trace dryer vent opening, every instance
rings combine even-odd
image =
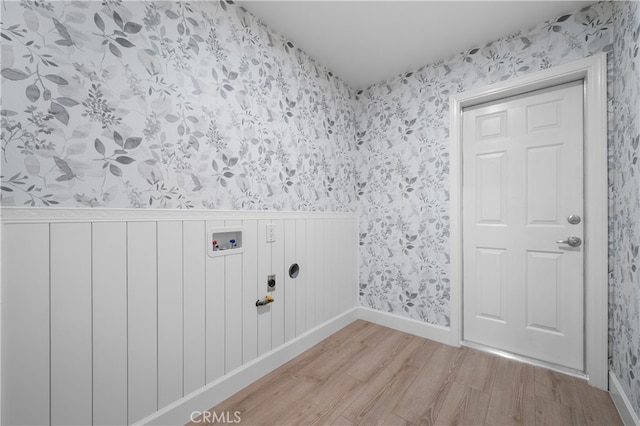
[[[294,279],[299,275],[299,273],[300,269],[298,264],[296,263],[295,263],[291,265],[289,269],[289,276]]]

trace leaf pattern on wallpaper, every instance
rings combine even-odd
[[[351,89],[282,37],[276,35],[243,9],[228,2],[82,2],[3,2],[2,41],[2,205],[240,209],[325,210],[352,211],[355,201],[353,94]]]
[[[528,31],[514,34],[479,47],[475,47],[445,60],[402,75],[357,93],[356,114],[356,194],[361,210],[361,258],[360,291],[361,303],[366,306],[443,326],[449,326],[450,277],[449,262],[449,151],[448,147],[449,95],[498,82],[604,51],[609,53],[613,48],[612,3],[599,3],[585,9],[550,20]]]
[[[609,244],[610,260],[610,310],[609,321],[611,365],[636,413],[640,415],[640,231],[638,224],[640,213],[640,106],[640,2],[620,2],[616,5],[614,72],[613,97],[610,107],[610,116],[613,122],[610,126],[610,232]]]

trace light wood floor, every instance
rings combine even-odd
[[[622,425],[621,420],[608,394],[587,385],[583,380],[467,348],[455,348],[367,322],[358,320],[211,409],[219,416],[226,411],[233,422],[236,411],[242,424],[251,425],[353,425],[463,424],[473,425]],[[212,424],[199,419],[194,424]]]

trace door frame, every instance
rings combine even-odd
[[[608,165],[607,138],[607,72],[606,53],[601,53],[587,58],[495,84],[450,96],[450,263],[451,269],[450,310],[451,318],[450,333],[452,346],[460,346],[462,338],[462,316],[463,264],[462,199],[462,113],[464,108],[554,86],[576,80],[584,80],[584,169],[585,233],[584,256],[585,296],[584,304],[585,330],[585,371],[590,385],[604,390],[608,389]]]

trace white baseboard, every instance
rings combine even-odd
[[[635,425],[640,425],[640,419],[634,410],[618,379],[613,372],[609,371],[609,392],[624,424],[628,426]]]
[[[430,324],[416,320],[363,307],[358,307],[358,318],[407,333],[449,345],[451,345],[451,333],[450,328]]]
[[[184,424],[190,421],[191,413],[206,411],[260,378],[269,373],[357,319],[359,308],[356,307],[332,319],[297,337],[289,342],[233,371],[147,417],[139,421],[135,425],[171,425]]]
[[[237,392],[305,351],[357,319],[361,319],[367,321],[449,345],[451,345],[450,328],[438,326],[364,307],[355,307],[350,310],[320,325],[276,349],[252,361],[136,423],[138,425],[168,425],[183,424],[189,421],[192,413],[205,411],[228,398]],[[609,388],[612,399],[625,425],[640,425],[640,419],[635,412],[615,375],[609,371]]]
[[[350,310],[322,324],[274,350],[250,362],[160,410],[136,423],[138,425],[171,425],[188,423],[193,413],[200,413],[211,408],[260,378],[269,373],[357,319],[361,319],[421,337],[450,345],[450,332],[449,328],[428,324],[415,320],[363,307],[355,307]]]

